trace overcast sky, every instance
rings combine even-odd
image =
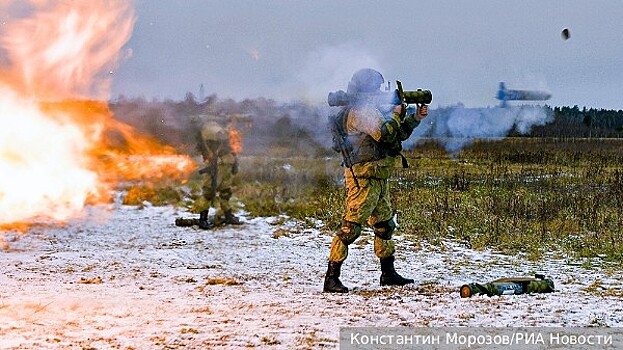
[[[130,53],[114,74],[112,97],[118,96],[181,99],[189,91],[199,97],[201,83],[206,94],[237,99],[265,97],[287,102],[300,99],[324,103],[329,91],[345,89],[353,71],[367,67],[378,69],[389,81],[401,80],[405,89],[426,88],[434,91],[433,107],[462,103],[469,107],[496,105],[495,95],[500,81],[505,81],[508,88],[545,90],[553,94],[548,104],[554,106],[574,105],[623,110],[623,1],[613,0],[532,0],[512,1],[490,0],[381,1],[215,0],[137,0],[135,4],[136,21],[132,36],[125,48]],[[571,35],[567,41],[561,37],[562,28],[568,28]]]

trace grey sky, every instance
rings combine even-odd
[[[489,0],[463,1],[392,1],[204,0],[143,0],[134,3],[137,19],[132,37],[125,47],[132,52],[114,74],[112,97],[119,95],[180,99],[189,91],[198,96],[200,83],[204,85],[205,93],[237,99],[262,96],[282,101],[302,99],[323,103],[329,91],[345,88],[353,72],[362,67],[376,68],[389,80],[401,80],[406,89],[427,88],[434,92],[433,107],[463,103],[469,107],[496,105],[494,97],[500,81],[505,81],[509,88],[547,90],[553,95],[548,104],[556,106],[573,105],[623,110],[623,30],[620,24],[623,13],[623,0],[556,1],[534,0],[511,1]],[[561,30],[569,27],[570,40],[562,40]]]

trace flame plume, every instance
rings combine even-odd
[[[233,153],[237,154],[241,154],[243,149],[242,136],[239,130],[234,126],[230,126],[229,131],[229,137],[230,143],[232,150]]]
[[[79,214],[85,205],[109,200],[111,191],[119,181],[154,179],[161,177],[182,177],[195,167],[190,158],[176,154],[175,150],[136,132],[133,128],[114,119],[105,101],[109,96],[112,75],[122,55],[122,49],[132,34],[135,17],[129,1],[104,0],[86,1],[54,1],[50,0],[10,1],[1,0],[0,9],[9,15],[0,37],[0,225],[5,226],[44,217],[62,221]]]
[[[135,20],[135,16],[129,5],[130,1],[43,1],[30,1],[30,7],[22,10],[31,13],[26,17],[10,21],[1,41],[3,48],[7,51],[10,65],[11,86],[23,94],[36,97],[41,100],[54,100],[68,98],[88,98],[105,99],[109,97],[111,78],[106,76],[115,69],[122,47],[130,38]],[[18,6],[27,7],[28,2],[14,1]]]

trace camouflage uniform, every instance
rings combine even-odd
[[[377,224],[390,221],[393,217],[393,211],[391,207],[388,179],[395,164],[395,157],[388,156],[382,159],[354,164],[352,168],[352,174],[349,169],[345,169],[346,201],[345,205],[346,209],[342,219],[346,222],[354,223],[360,226],[367,224],[373,227]],[[346,129],[349,134],[365,133],[377,141],[381,138],[381,127],[385,123],[385,119],[381,112],[369,106],[361,108],[355,108],[350,111],[346,123]],[[361,229],[347,230],[341,229],[332,241],[329,261],[342,262],[347,258],[348,248],[346,243],[355,241],[360,234]],[[374,246],[375,254],[380,258],[386,258],[394,254],[394,245],[390,235],[386,237],[375,233]],[[358,188],[353,177],[354,173],[360,188]]]
[[[212,187],[212,177],[209,172],[204,175],[205,179],[203,183],[203,201],[197,204],[195,209],[207,215],[210,205],[214,203],[216,207],[216,219],[224,217],[226,223],[236,223],[230,220],[238,221],[233,215],[230,200],[233,194],[232,188],[234,176],[237,172],[238,162],[236,154],[232,152],[228,131],[216,122],[210,121],[205,124],[201,130],[201,150],[205,167],[209,167],[212,165],[213,157],[217,157],[216,193],[213,194],[218,198],[213,198]]]
[[[329,266],[325,279],[324,292],[347,292],[348,288],[342,285],[339,278],[341,264],[348,257],[348,246],[360,236],[363,225],[367,224],[374,229],[374,252],[381,261],[381,285],[401,285],[414,282],[403,278],[395,272],[393,265],[395,248],[391,237],[395,227],[390,198],[388,179],[395,165],[396,156],[400,155],[401,143],[409,137],[420,121],[411,116],[401,119],[399,112],[394,112],[390,115],[384,115],[377,107],[362,101],[362,103],[347,107],[343,130],[355,145],[351,169],[345,169],[346,205],[341,227],[332,240],[329,257]],[[348,86],[350,91],[352,86],[355,92],[362,92],[357,86],[362,84],[359,74],[364,76],[363,83],[373,87],[365,92],[378,91],[383,80],[379,72],[363,70],[356,73]]]

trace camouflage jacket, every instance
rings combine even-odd
[[[344,129],[347,136],[347,142],[351,143],[353,162],[352,170],[357,178],[372,178],[387,179],[390,175],[396,161],[395,157],[399,155],[402,149],[402,141],[408,139],[415,128],[420,122],[411,116],[401,119],[397,112],[386,116],[378,109],[371,105],[362,105],[349,109],[344,121]],[[352,177],[350,170],[345,172],[346,176]]]

